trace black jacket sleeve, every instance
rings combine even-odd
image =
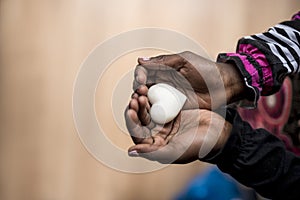
[[[276,199],[300,199],[300,158],[288,151],[287,151],[283,142],[275,136],[263,129],[253,130],[249,124],[241,119],[235,110],[229,110],[228,113],[232,117],[233,127],[231,135],[225,146],[219,154],[208,162],[215,163],[224,172],[229,174],[241,183],[256,190],[258,193],[267,198]]]

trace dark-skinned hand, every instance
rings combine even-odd
[[[125,112],[125,117],[127,128],[131,135],[135,145],[129,148],[129,155],[143,157],[150,160],[157,161],[161,163],[186,163],[194,161],[210,153],[217,152],[224,146],[231,132],[231,124],[219,115],[211,111],[203,109],[182,110],[175,119],[165,125],[155,124],[151,119],[149,113],[150,105],[146,96],[134,93]],[[147,88],[143,88],[143,93],[147,93]]]
[[[166,83],[182,91],[188,98],[188,99],[183,109],[202,108],[212,110],[219,108],[222,105],[229,104],[238,100],[241,100],[245,98],[245,84],[236,66],[226,63],[217,63],[190,52],[181,52],[183,53],[168,55],[163,55],[147,59],[139,58],[138,61],[139,65],[135,68],[134,90],[139,94],[144,94],[140,92],[140,87],[144,85],[149,87],[154,84],[159,83]]]

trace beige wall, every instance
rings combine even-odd
[[[211,57],[215,58],[218,52],[227,51],[234,51],[237,39],[241,36],[262,31],[282,20],[287,19],[300,8],[298,1],[270,0],[228,0],[224,1],[212,0],[188,0],[184,1],[164,0],[131,0],[127,1],[77,0],[1,0],[0,15],[0,124],[0,199],[6,200],[25,199],[35,200],[86,199],[106,199],[110,200],[125,199],[171,199],[187,181],[205,167],[203,163],[197,162],[184,166],[173,166],[153,173],[134,175],[118,172],[103,165],[94,159],[83,147],[75,130],[72,115],[72,88],[79,67],[90,51],[99,43],[118,33],[137,28],[154,26],[176,30],[194,39],[206,49]],[[136,62],[133,60],[123,63],[124,66]],[[114,139],[119,140],[116,134]]]

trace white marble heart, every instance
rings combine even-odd
[[[175,118],[181,110],[187,98],[184,94],[175,88],[167,84],[161,83],[159,83],[149,88],[148,93],[147,95],[149,100],[152,105],[150,109],[150,115],[153,121],[159,124],[164,124],[169,122]]]

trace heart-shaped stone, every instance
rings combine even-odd
[[[149,100],[152,105],[150,109],[150,115],[153,121],[159,124],[164,124],[169,122],[173,120],[178,114],[181,110],[187,98],[184,94],[175,88],[167,84],[161,83],[159,83],[149,88],[148,93],[147,95]]]

